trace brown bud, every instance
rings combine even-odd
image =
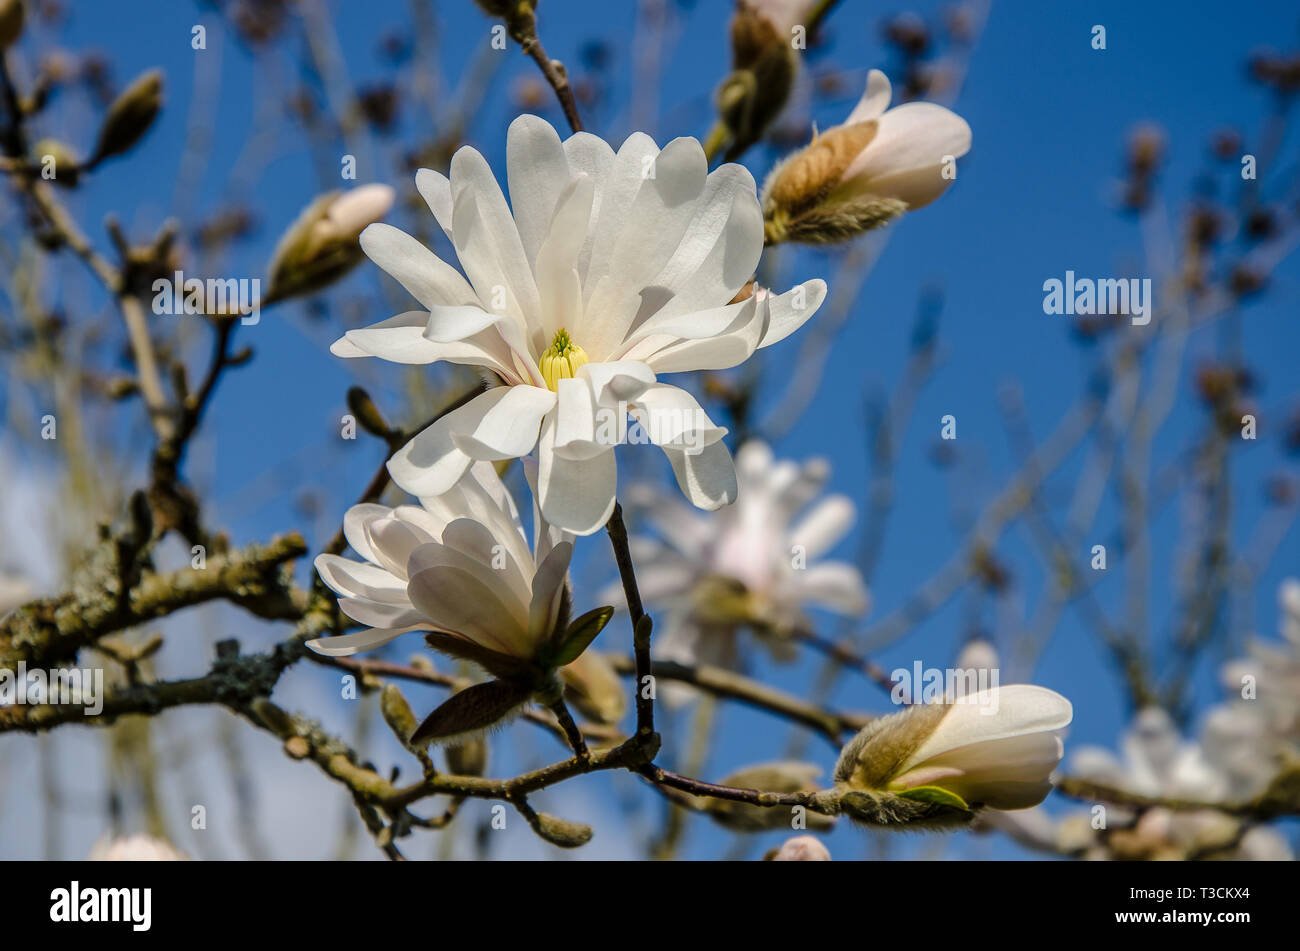
[[[24,7],[23,0],[0,0],[0,51],[6,50],[18,40],[21,35],[24,25]]]

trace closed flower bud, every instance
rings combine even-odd
[[[881,226],[906,211],[917,209],[935,200],[955,179],[955,160],[970,151],[970,127],[960,116],[934,103],[914,102],[887,109],[892,89],[884,73],[872,69],[863,98],[842,124],[816,136],[809,145],[776,167],[765,185],[763,201],[767,242],[835,243]]]
[[[809,835],[791,837],[777,849],[768,854],[765,858],[772,861],[831,861],[831,856],[826,846],[816,837]]]
[[[593,722],[608,725],[616,724],[621,720],[627,708],[627,698],[617,673],[606,657],[598,652],[588,650],[572,662],[558,671],[564,690],[563,696],[585,717]]]
[[[793,761],[778,761],[750,766],[727,776],[721,785],[739,788],[780,793],[813,792],[819,788],[818,778],[822,772],[821,768],[813,764]],[[792,827],[793,815],[790,807],[777,806],[769,807],[718,799],[703,800],[705,810],[719,824],[738,831],[754,831]],[[823,830],[833,826],[834,818],[808,810],[801,810],[801,816],[807,828]]]
[[[409,704],[398,687],[392,683],[384,685],[380,698],[380,707],[383,718],[395,735],[405,744],[416,730],[418,722]]]
[[[482,776],[486,773],[488,758],[488,744],[483,737],[471,737],[446,748],[446,756],[448,768],[453,774],[463,776]]]
[[[379,183],[359,187],[347,192],[334,191],[318,197],[300,215],[284,234],[277,245],[268,269],[269,279],[268,300],[278,300],[315,291],[341,278],[365,256],[357,239],[367,226],[382,219],[392,206],[395,193],[391,187]]]
[[[758,140],[786,104],[799,62],[792,41],[790,11],[781,9],[785,4],[740,1],[731,23],[730,33],[733,71],[720,87],[717,98],[719,114],[731,138],[729,156],[734,157]]]
[[[982,690],[953,702],[917,705],[870,723],[842,751],[834,777],[843,811],[867,824],[890,825],[896,824],[947,825],[968,822],[980,806],[1020,810],[1040,803],[1052,788],[1048,777],[1060,761],[1064,747],[1057,732],[1072,721],[1072,707],[1067,699],[1048,689],[1024,684]]]
[[[539,836],[551,844],[563,848],[576,848],[584,845],[592,839],[593,831],[590,826],[566,820],[544,813],[535,813],[530,821],[533,828]]]
[[[6,50],[18,40],[21,35],[24,24],[24,7],[23,0],[0,0],[0,51]]]
[[[95,164],[106,158],[126,152],[134,146],[152,125],[161,107],[162,101],[162,73],[156,69],[145,72],[122,92],[112,104],[101,128],[96,148],[90,163]]]

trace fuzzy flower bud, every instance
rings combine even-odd
[[[162,73],[155,69],[141,75],[117,97],[110,107],[101,129],[95,150],[89,164],[95,164],[104,159],[128,151],[139,141],[152,125],[162,105]]]
[[[23,0],[0,0],[0,51],[7,49],[17,41],[21,35],[24,25],[24,7]]]
[[[956,175],[956,159],[970,151],[971,131],[965,120],[940,105],[922,102],[907,103],[888,110],[892,87],[884,73],[872,69],[863,98],[843,123],[815,136],[811,143],[775,168],[765,184],[763,202],[767,242],[836,243],[881,226],[904,213],[927,205],[944,192]]]
[[[395,193],[390,186],[372,183],[346,192],[333,191],[318,197],[306,208],[286,231],[278,243],[269,266],[269,299],[276,300],[315,291],[341,278],[365,256],[357,239],[367,226],[383,218],[392,206]]]
[[[938,827],[968,823],[981,805],[997,809],[1024,809],[1042,802],[1052,787],[1048,777],[1062,757],[1063,745],[1057,732],[1072,721],[1072,707],[1068,700],[1051,690],[1031,685],[1012,685],[981,691],[951,702],[917,705],[870,723],[842,751],[834,776],[842,808],[858,821],[878,825],[913,824]]]

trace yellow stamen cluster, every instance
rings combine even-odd
[[[590,361],[586,352],[572,340],[566,330],[562,328],[557,333],[551,345],[540,358],[540,369],[547,387],[553,391],[557,391],[559,380],[574,377],[578,368]]]

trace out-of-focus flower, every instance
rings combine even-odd
[[[902,213],[922,207],[937,199],[955,179],[955,160],[970,151],[971,131],[964,119],[942,106],[926,102],[906,103],[887,110],[892,92],[888,78],[880,70],[871,70],[863,98],[842,124],[815,136],[812,143],[774,168],[764,187],[764,215],[768,242],[791,241],[817,243],[839,242],[885,224]]]
[[[0,572],[0,619],[32,598],[33,592],[29,583],[21,576]]]
[[[455,248],[466,278],[409,236],[382,223],[367,228],[360,241],[367,255],[408,289],[423,308],[347,334],[331,348],[340,357],[376,356],[406,365],[451,362],[481,367],[499,383],[414,437],[388,464],[396,484],[421,498],[446,492],[474,461],[519,458],[538,446],[540,508],[550,522],[576,534],[591,534],[607,522],[616,500],[615,444],[627,441],[651,441],[667,454],[680,486],[695,505],[712,510],[735,499],[736,477],[723,434],[687,391],[659,382],[656,374],[732,367],[794,331],[815,312],[825,295],[825,283],[815,279],[780,295],[757,295],[729,304],[750,279],[763,247],[762,223],[751,175],[739,165],[725,165],[710,174],[699,142],[679,137],[660,150],[646,134],[631,135],[617,153],[593,134],[578,133],[563,142],[548,122],[524,115],[511,123],[506,149],[512,211],[482,154],[467,146],[455,153],[448,178],[426,168],[417,174],[417,187]],[[641,428],[629,432],[629,413]]]
[[[658,608],[656,656],[688,664],[703,663],[731,667],[739,665],[737,634],[746,628],[756,633],[781,660],[793,657],[792,633],[810,625],[804,609],[817,606],[848,617],[862,615],[868,607],[868,593],[857,569],[851,563],[821,559],[850,529],[856,512],[849,498],[836,494],[818,498],[830,472],[825,460],[775,461],[768,445],[750,440],[737,453],[739,492],[735,505],[706,516],[684,506],[675,498],[651,486],[635,485],[627,496],[657,531],[658,538],[636,535],[631,541],[642,597]]]
[[[1074,776],[1139,794],[1153,796],[1173,796],[1212,800],[1225,794],[1227,790],[1224,777],[1210,765],[1199,744],[1182,740],[1169,714],[1160,708],[1150,707],[1139,712],[1132,727],[1121,739],[1122,758],[1101,747],[1081,746],[1072,754],[1070,772]]]
[[[828,849],[822,841],[811,835],[791,837],[769,856],[771,861],[831,861],[831,856]]]
[[[20,38],[24,24],[24,7],[23,0],[0,0],[0,51],[5,50]]]
[[[738,0],[730,26],[732,71],[716,93],[720,116],[730,140],[729,156],[734,158],[759,139],[787,102],[798,67],[796,28],[802,26],[812,5],[811,0]],[[806,29],[801,37],[806,41]]]
[[[370,183],[345,192],[332,191],[316,198],[283,234],[274,251],[268,270],[268,299],[278,300],[315,291],[341,278],[364,257],[358,238],[365,228],[383,218],[393,205],[394,190],[386,185]]]
[[[594,650],[587,650],[571,663],[561,669],[559,673],[564,689],[564,697],[576,707],[581,714],[596,723],[611,725],[619,722],[627,709],[627,697],[617,672],[605,656]]]
[[[568,568],[573,549],[571,538],[535,515],[536,534],[532,552],[514,503],[491,463],[481,462],[449,492],[408,506],[358,505],[349,510],[343,523],[347,540],[364,562],[333,555],[319,555],[315,567],[326,584],[339,595],[340,610],[368,628],[358,633],[309,641],[309,648],[334,657],[373,649],[409,631],[424,631],[433,649],[475,663],[498,679],[462,690],[441,706],[415,732],[411,741],[459,736],[492,725],[536,694],[559,695],[553,671],[573,661],[606,624],[613,608],[596,609],[569,624]]]
[[[1012,684],[963,697],[959,702],[916,705],[868,724],[842,751],[834,776],[842,808],[856,820],[871,824],[949,825],[967,823],[981,805],[996,809],[1025,809],[1042,801],[1051,790],[1050,774],[1061,760],[1063,745],[1058,733],[1072,721],[1072,706],[1066,698],[1044,687]]]
[[[163,75],[160,70],[154,69],[141,74],[113,101],[101,126],[95,150],[87,164],[95,165],[106,158],[126,152],[136,145],[152,125],[162,106]]]
[[[189,857],[164,839],[142,834],[114,838],[105,837],[95,844],[87,858],[91,861],[188,861]]]

